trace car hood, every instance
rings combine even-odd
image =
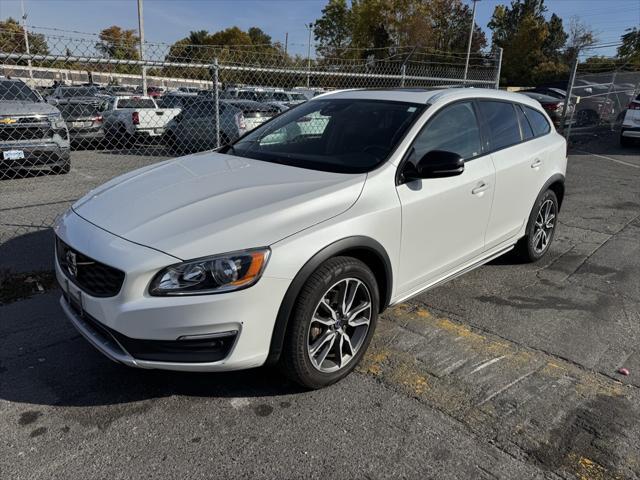
[[[15,101],[0,101],[0,115],[46,115],[60,112],[57,108],[47,103],[41,102]]]
[[[73,205],[73,210],[84,219],[114,234],[136,243],[151,247],[182,259],[186,259],[254,247],[267,246],[311,226],[344,212],[356,202],[364,184],[367,174],[340,174],[299,168],[211,152],[205,152],[146,167],[117,178],[92,191]]]

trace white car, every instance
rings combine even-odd
[[[620,139],[620,143],[622,147],[631,146],[634,140],[640,140],[640,94],[633,100],[632,100],[627,109],[624,116],[621,128]]]
[[[533,261],[543,257],[552,242],[564,193],[567,146],[538,102],[522,95],[484,89],[412,90],[345,90],[319,96],[269,121],[218,152],[204,152],[152,165],[112,180],[75,203],[56,223],[56,273],[63,290],[62,307],[80,333],[110,359],[133,367],[196,371],[216,371],[251,368],[280,361],[292,379],[313,389],[338,381],[353,369],[367,349],[381,311],[481,265],[516,247],[523,258]],[[300,127],[311,118],[323,118],[315,130]]]

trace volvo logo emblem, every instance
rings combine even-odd
[[[72,277],[76,277],[78,272],[77,257],[74,251],[68,250],[66,253],[65,257],[67,270]]]

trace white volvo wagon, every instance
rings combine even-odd
[[[347,375],[364,355],[381,311],[516,248],[521,257],[532,262],[546,254],[552,241],[564,192],[566,145],[539,104],[526,96],[482,89],[412,90],[348,90],[321,95],[280,115],[225,148],[166,161],[121,176],[92,191],[73,205],[56,224],[56,273],[63,290],[62,307],[79,333],[110,359],[133,367],[196,371],[217,371],[248,368],[279,362],[294,380],[312,389],[328,385]]]

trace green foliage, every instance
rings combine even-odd
[[[0,21],[0,51],[7,53],[26,53],[26,48],[23,29],[17,20],[10,17],[4,21]],[[49,49],[46,41],[44,35],[28,32],[29,45],[31,54],[49,54]]]
[[[560,79],[567,76],[568,70],[567,62],[562,53],[569,36],[564,30],[562,19],[553,13],[548,21],[544,15],[547,10],[543,0],[513,0],[509,6],[501,5],[496,6],[492,17],[488,25],[492,32],[492,40],[494,47],[503,47],[502,84],[526,86]]]
[[[114,25],[102,30],[99,34],[99,40],[95,46],[97,51],[107,58],[125,60],[140,60],[139,50],[140,40],[135,30],[130,30],[124,29],[116,25]],[[121,73],[140,73],[142,69],[138,66],[130,65],[116,65],[108,67],[109,70]]]
[[[322,11],[322,16],[316,21],[314,32],[320,57],[357,58],[371,58],[383,59],[392,55],[396,46],[412,46],[421,47],[421,51],[436,50],[443,52],[464,52],[467,46],[471,12],[470,8],[459,0],[352,0],[350,8],[346,0],[330,0]],[[476,53],[486,46],[486,37],[476,24],[471,52]]]
[[[640,29],[636,27],[626,30],[626,33],[621,36],[622,43],[618,48],[617,54],[620,58],[637,67],[640,67]]]

